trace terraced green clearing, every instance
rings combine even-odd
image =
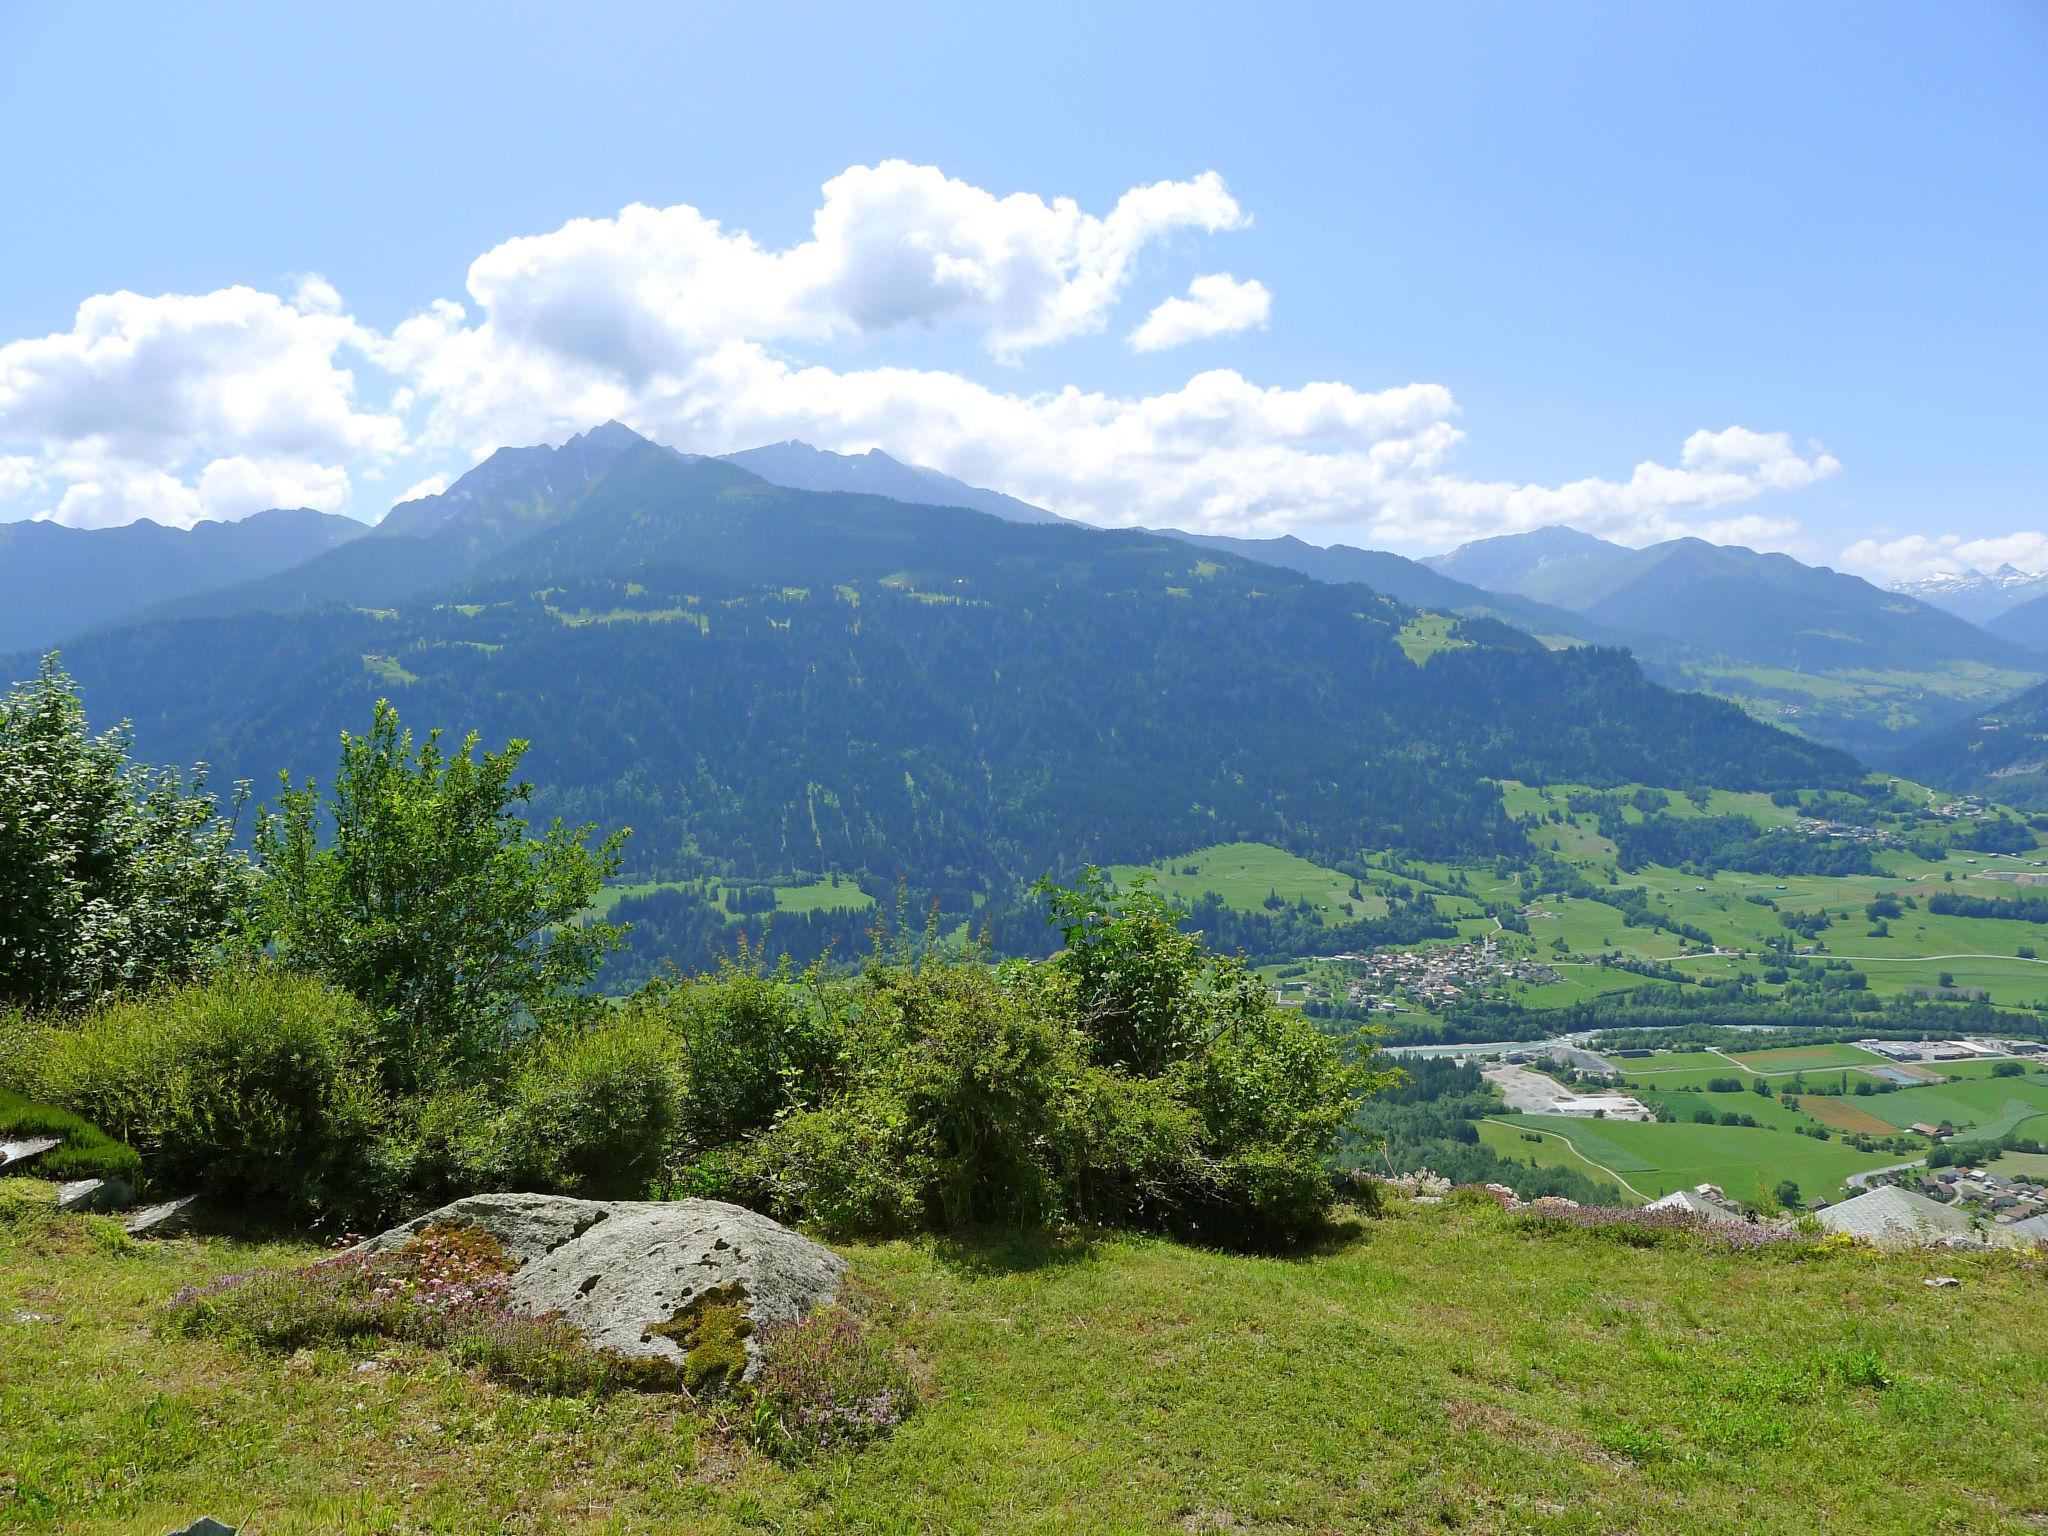
[[[1266,843],[1240,842],[1215,845],[1148,865],[1118,864],[1107,871],[1119,886],[1128,886],[1141,875],[1150,875],[1156,891],[1192,903],[1213,891],[1227,906],[1240,911],[1259,911],[1270,894],[1290,904],[1306,899],[1312,907],[1341,917],[1347,901],[1358,918],[1385,916],[1388,907],[1383,896],[1362,885],[1360,898],[1351,898],[1352,878]]]
[[[834,910],[866,910],[875,906],[874,898],[852,881],[844,878],[835,886],[827,876],[804,885],[775,887],[776,911],[788,913]]]
[[[851,880],[843,878],[835,887],[828,877],[820,877],[808,884],[775,886],[776,912],[796,913],[823,910],[865,910],[875,905],[874,898]],[[701,887],[701,881],[650,881],[619,883],[603,887],[591,908],[600,915],[608,915],[620,901],[632,897],[642,897],[666,890],[687,890]],[[725,905],[721,887],[720,903]],[[745,914],[751,918],[762,914]]]
[[[1797,1182],[1804,1196],[1834,1193],[1850,1173],[1900,1161],[1896,1153],[1861,1153],[1838,1142],[1823,1142],[1785,1130],[1715,1126],[1580,1120],[1554,1116],[1511,1115],[1500,1117],[1509,1124],[1549,1132],[1568,1140],[1578,1153],[1623,1175],[1641,1194],[1650,1198],[1704,1182],[1719,1184],[1733,1199],[1751,1199],[1787,1177]],[[1731,1108],[1747,1109],[1755,1095],[1700,1095],[1711,1103],[1727,1099]],[[1556,1165],[1531,1144],[1515,1143],[1516,1154],[1536,1153],[1540,1164]]]
[[[1411,661],[1419,665],[1443,651],[1469,647],[1471,642],[1455,635],[1456,619],[1449,615],[1432,612],[1417,613],[1404,624],[1397,637],[1397,642]]]

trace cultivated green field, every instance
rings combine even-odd
[[[138,1247],[100,1219],[22,1217],[18,1180],[0,1188],[0,1526],[83,1536],[159,1536],[207,1511],[250,1533],[607,1533],[1352,1532],[1570,1536],[1612,1532],[2015,1536],[2035,1530],[2048,1498],[2048,1289],[2002,1255],[1732,1252],[1689,1237],[1636,1248],[1593,1233],[1532,1229],[1490,1209],[1403,1206],[1296,1257],[1241,1257],[1149,1238],[986,1236],[972,1240],[845,1244],[856,1301],[916,1360],[925,1404],[894,1437],[857,1456],[785,1470],[666,1395],[624,1393],[593,1401],[540,1397],[494,1384],[411,1347],[263,1355],[212,1340],[158,1336],[152,1319],[176,1289],[235,1270],[316,1259],[314,1246],[181,1240]],[[1937,1272],[1965,1282],[1937,1292],[1921,1282]]]
[[[1768,1097],[1752,1093],[1707,1092],[1652,1088],[1635,1090],[1633,1095],[1647,1104],[1668,1107],[1680,1122],[1690,1121],[1697,1112],[1704,1110],[1719,1116],[1725,1114],[1747,1115],[1762,1125],[1791,1130],[1795,1126],[1812,1127],[1814,1120],[1796,1106],[1788,1106],[1775,1097]]]
[[[1731,1059],[1764,1076],[1816,1070],[1886,1065],[1884,1058],[1851,1044],[1844,1043],[1731,1053]]]
[[[1914,1063],[1923,1069],[1935,1072],[1949,1080],[1986,1078],[1993,1076],[1998,1066],[2009,1065],[2010,1059],[1978,1059],[1968,1060]],[[2021,1058],[2024,1066],[2024,1075],[2028,1077],[2048,1076],[2048,1062],[2032,1059]]]
[[[1856,1106],[1897,1127],[1917,1122],[1937,1123],[1947,1122],[1987,1139],[2016,1131],[2023,1135],[2036,1135],[2039,1128],[2030,1128],[2028,1122],[2048,1116],[2048,1081],[2035,1077],[1967,1079],[1854,1099]]]
[[[1569,1141],[1580,1157],[1613,1171],[1627,1187],[1647,1199],[1707,1181],[1721,1186],[1732,1198],[1748,1201],[1786,1177],[1798,1182],[1803,1196],[1833,1195],[1850,1173],[1900,1161],[1896,1153],[1861,1153],[1838,1142],[1823,1142],[1785,1130],[1697,1125],[1645,1123],[1515,1114],[1499,1117],[1508,1124],[1546,1132]],[[1729,1107],[1752,1113],[1747,1101],[1763,1102],[1754,1095],[1700,1095],[1701,1099],[1718,1110],[1725,1099]],[[1554,1159],[1528,1143],[1517,1143],[1516,1154],[1535,1153],[1537,1162],[1554,1166]]]

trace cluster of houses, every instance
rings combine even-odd
[[[2031,1179],[2006,1176],[1989,1170],[1969,1167],[1952,1167],[1935,1170],[1906,1169],[1870,1176],[1869,1187],[1890,1187],[1915,1194],[1958,1212],[1968,1213],[1967,1218],[1990,1234],[2008,1230],[2030,1241],[2048,1240],[2048,1190]]]
[[[1384,950],[1336,955],[1333,959],[1358,965],[1361,974],[1349,984],[1347,1000],[1354,1006],[1391,1013],[1405,1001],[1427,1007],[1440,1007],[1507,981],[1543,985],[1561,979],[1554,969],[1535,960],[1504,955],[1494,937],[1489,936],[1460,945],[1438,944],[1407,950]]]
[[[1874,827],[1804,816],[1798,818],[1795,825],[1798,832],[1808,836],[1830,838],[1877,845],[1892,845],[1901,841],[1894,833]]]

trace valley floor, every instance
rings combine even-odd
[[[896,1437],[854,1459],[785,1472],[658,1397],[553,1400],[489,1385],[423,1353],[316,1350],[278,1359],[152,1332],[152,1317],[179,1286],[257,1264],[303,1263],[312,1248],[210,1240],[131,1245],[111,1222],[55,1215],[46,1184],[0,1181],[0,1529],[159,1533],[209,1511],[247,1532],[956,1531],[1995,1532],[2040,1530],[2048,1496],[2048,1273],[2012,1255],[1723,1250],[1684,1236],[1642,1249],[1590,1232],[1533,1230],[1490,1208],[1410,1205],[1343,1229],[1316,1253],[1285,1259],[1223,1255],[1155,1239],[928,1241],[846,1245],[863,1302],[916,1357],[928,1402]]]

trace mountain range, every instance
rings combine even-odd
[[[1932,603],[1778,555],[1682,539],[1633,550],[1565,527],[1479,540],[1424,562],[1369,549],[1160,530],[1156,536],[1333,584],[1362,584],[1401,604],[1511,625],[1553,646],[1627,647],[1655,681],[1737,700],[1754,714],[1872,760],[1888,760],[1910,741],[1939,732],[2030,687],[2048,673],[2048,598],[2021,603],[1983,629]],[[89,533],[41,524],[0,526],[0,591],[16,596],[0,623],[0,645],[25,650],[74,641],[81,632],[130,621],[309,612],[337,604],[380,610],[465,581],[501,552],[547,532],[626,455],[653,449],[684,465],[708,461],[655,445],[614,421],[554,446],[501,448],[443,491],[398,505],[374,528],[313,512],[275,512],[183,533],[146,524]],[[719,461],[784,489],[977,512],[1019,524],[1060,525],[1055,513],[875,451],[844,455],[786,441],[723,456]],[[1991,580],[2018,594],[2018,573],[2005,568]]]
[[[235,522],[206,521],[184,530],[146,520],[107,529],[77,529],[42,520],[0,523],[0,651],[42,648],[83,630],[119,620],[166,601],[287,570],[363,536],[369,529],[354,519],[307,509],[264,511]]]
[[[1978,624],[1991,626],[1994,620],[2031,599],[2048,595],[2048,573],[2028,572],[2007,563],[1988,573],[1972,568],[1957,572],[1948,572],[1917,580],[1892,583],[1890,588]]]
[[[330,772],[337,732],[363,726],[375,697],[390,696],[408,722],[532,740],[538,814],[633,828],[632,866],[648,877],[786,878],[844,872],[886,894],[899,876],[952,920],[1001,919],[1032,876],[1246,838],[1333,860],[1376,845],[1441,856],[1524,846],[1490,779],[1777,788],[1858,781],[1854,760],[1751,719],[1727,703],[1659,688],[1620,649],[1546,645],[1492,618],[1431,619],[1365,585],[1314,578],[1159,534],[1011,521],[956,508],[774,486],[733,462],[680,455],[620,431],[553,450],[496,455],[391,530],[308,561],[288,590],[334,592],[356,577],[382,584],[375,591],[281,611],[274,577],[242,589],[263,601],[156,617],[74,638],[64,654],[96,718],[130,717],[144,757],[213,763],[217,780]],[[405,556],[434,579],[395,593]],[[400,556],[361,565],[364,550]]]
[[[1901,593],[1885,591],[1859,578],[1785,557],[1683,537],[1634,550],[1561,526],[1478,541],[1424,562],[1443,576],[1552,605],[1609,630],[1640,637],[1635,648],[1652,674],[1673,685],[1715,692],[1802,732],[1874,759],[1886,759],[1918,736],[1941,730],[2041,680],[2048,667],[2040,651]]]

